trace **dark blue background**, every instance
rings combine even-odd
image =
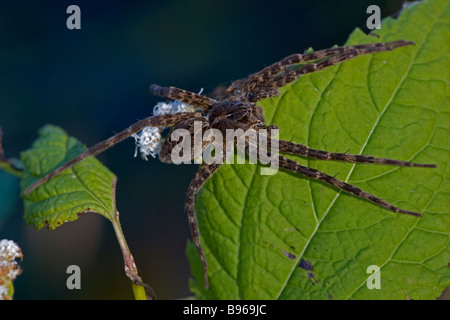
[[[0,124],[5,132],[4,147],[8,157],[18,157],[20,152],[28,148],[37,135],[37,130],[46,123],[59,125],[89,146],[106,138],[150,114],[154,105],[161,100],[148,94],[148,84],[172,85],[197,92],[203,87],[207,93],[217,86],[245,76],[292,53],[302,52],[309,47],[320,49],[344,43],[355,27],[364,28],[367,17],[366,8],[371,4],[380,5],[384,17],[400,10],[402,1],[352,0],[348,1],[217,1],[28,1],[0,1]],[[16,280],[16,299],[132,299],[131,287],[124,274],[122,257],[111,224],[100,216],[88,214],[53,231],[41,230],[37,232],[23,221],[23,207],[18,195],[18,180],[0,172],[0,237],[15,240],[24,249],[23,274]],[[186,215],[183,210],[184,196],[189,182],[197,168],[193,165],[178,166],[161,164],[157,159],[146,162],[134,157],[134,140],[129,139],[99,156],[100,160],[118,175],[117,202],[125,235],[143,279],[151,284],[160,299],[182,298],[190,295],[188,284],[190,273],[185,253],[186,240],[190,237]],[[80,265],[82,273],[82,289],[71,291],[66,288],[66,267],[72,264]],[[66,25],[66,7],[76,3],[81,9],[81,30],[67,30]]]

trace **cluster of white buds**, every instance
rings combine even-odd
[[[161,133],[165,128],[150,127],[148,126],[143,128],[143,129],[140,133],[131,135],[135,138],[136,146],[135,153],[135,157],[137,156],[138,148],[141,156],[144,160],[148,160],[146,156],[150,155],[154,158],[158,155],[162,147],[162,138]],[[153,110],[153,115],[156,116],[185,112],[194,112],[195,108],[192,106],[176,100],[168,103],[162,102],[158,102],[155,106]]]
[[[13,241],[4,239],[0,241],[0,300],[4,300],[13,298],[9,295],[11,294],[12,283],[18,275],[22,272],[15,259],[20,258],[21,260],[23,256],[20,247]]]

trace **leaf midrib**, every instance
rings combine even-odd
[[[437,22],[440,18],[445,10],[442,10],[438,17],[434,20],[427,32],[422,41],[418,47],[413,56],[404,77],[402,79],[396,89],[387,103],[377,122],[370,133],[366,141],[361,150],[361,154],[363,152],[374,131],[376,126],[381,118],[384,114],[387,109],[391,104],[393,100],[397,94],[399,89],[409,74],[412,67],[419,53],[422,49],[424,43]],[[414,224],[408,231],[403,238],[399,241],[397,246],[394,249],[390,257],[380,266],[380,270],[384,266],[391,260],[393,256],[397,251],[401,244],[411,232],[419,222],[419,218],[417,218]],[[356,291],[364,285],[365,281],[363,281],[360,285],[345,298],[345,300],[349,299]],[[350,178],[352,172],[355,167],[355,164],[353,164],[346,181]],[[430,199],[424,207],[424,209],[428,206],[431,201],[436,193],[434,193],[433,197],[430,197]],[[370,63],[372,63],[372,55],[371,57]],[[442,180],[441,183],[442,186]]]
[[[310,198],[311,200],[311,204],[313,211],[315,215],[316,222],[316,226],[311,235],[307,241],[302,251],[298,256],[289,273],[286,278],[286,280],[282,286],[275,299],[278,300],[280,296],[284,290],[292,275],[294,271],[296,266],[300,263],[300,261],[309,245],[309,244],[316,232],[322,221],[326,215],[326,213],[319,221],[315,207],[316,207],[312,196],[311,179],[307,179],[308,181]],[[324,94],[332,83],[333,83],[337,75],[341,68],[342,64],[336,66],[336,72],[324,89],[320,92],[320,96],[319,96],[311,113],[308,126],[308,133],[306,139],[309,145],[311,123],[314,114]],[[308,167],[311,159],[307,158]],[[272,120],[273,123],[273,117]]]
[[[76,165],[71,167],[70,169],[74,176],[75,176],[79,183],[87,194],[93,198],[93,200],[97,202],[105,211],[105,215],[109,213],[110,214],[108,209],[107,208],[106,203],[104,203],[91,192],[88,187],[81,178],[77,172],[78,164]],[[65,154],[68,155],[69,153],[69,145],[68,147],[69,137],[67,136],[64,138],[66,139],[65,148]],[[59,212],[57,218],[59,218],[59,215],[63,212]]]
[[[253,165],[252,179],[249,185],[249,188],[245,189],[247,190],[246,194],[243,208],[241,218],[239,231],[238,242],[238,257],[237,272],[236,276],[238,285],[238,296],[240,300],[244,299],[242,296],[241,286],[239,285],[240,281],[240,269],[241,263],[240,265],[241,257],[241,237],[243,230],[243,222],[246,209],[247,208],[250,190],[254,189],[252,187],[255,179],[257,167],[259,167],[257,165]]]

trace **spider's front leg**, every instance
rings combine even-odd
[[[187,212],[190,228],[193,240],[196,246],[200,256],[203,266],[204,286],[207,290],[209,288],[208,271],[208,265],[206,259],[200,240],[200,235],[198,223],[195,210],[195,196],[199,191],[207,180],[218,170],[221,165],[220,163],[215,163],[211,164],[204,164],[196,174],[189,186],[185,200],[185,208]]]
[[[212,107],[212,106],[218,102],[216,100],[203,95],[202,95],[178,88],[174,87],[162,87],[155,84],[151,84],[149,88],[150,93],[154,95],[180,101],[193,106],[199,107],[203,109],[208,109]]]
[[[173,114],[169,114],[165,115],[148,117],[135,123],[128,128],[105,140],[95,145],[71,160],[65,163],[56,169],[46,175],[27,188],[23,193],[26,195],[39,186],[77,163],[90,156],[94,156],[102,152],[140,131],[146,126],[155,127],[166,127],[174,125],[179,122],[194,117],[198,117],[202,114],[194,113],[177,113]]]

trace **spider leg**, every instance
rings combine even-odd
[[[197,192],[201,189],[204,184],[217,170],[222,164],[215,163],[211,164],[206,164],[202,165],[200,169],[196,174],[189,186],[185,200],[185,206],[187,213],[192,237],[200,256],[202,262],[204,274],[204,285],[207,290],[209,288],[208,271],[208,265],[206,259],[200,240],[200,235],[198,223],[195,210],[195,196]]]
[[[151,84],[149,88],[150,92],[155,95],[168,98],[173,100],[177,100],[185,103],[191,105],[205,109],[211,108],[217,101],[213,99],[203,95],[198,94],[188,91],[174,87],[162,87],[155,84]]]
[[[421,214],[416,212],[408,211],[399,208],[391,204],[390,203],[364,191],[357,187],[335,178],[320,171],[312,168],[305,167],[294,161],[280,156],[279,159],[279,165],[282,169],[293,172],[299,173],[303,175],[312,179],[319,180],[332,185],[346,192],[362,198],[367,200],[380,206],[384,208],[397,213],[401,213],[414,216],[421,217]]]
[[[293,54],[263,69],[250,77],[258,79],[262,76],[265,80],[266,79],[279,73],[285,71],[286,67],[291,65],[304,63],[315,60],[319,60],[330,57],[335,55],[342,54],[354,51],[358,51],[359,55],[390,50],[402,46],[414,44],[414,42],[401,40],[385,43],[377,43],[348,46],[344,46],[326,49],[303,54]]]
[[[146,126],[159,127],[167,127],[192,117],[198,117],[202,115],[198,113],[176,113],[172,114],[168,114],[159,116],[154,116],[148,117],[135,123],[126,129],[103,141],[95,145],[79,155],[46,175],[27,188],[24,193],[26,195],[39,186],[57,175],[63,171],[71,167],[77,163],[90,156],[94,156],[102,152],[140,131]]]
[[[351,59],[361,55],[370,54],[378,52],[391,51],[400,47],[411,45],[415,45],[412,41],[399,40],[391,42],[339,47],[322,50],[302,55],[298,54],[291,55],[272,65],[265,68],[259,72],[250,76],[246,79],[234,81],[227,91],[229,95],[234,91],[239,90],[245,93],[249,101],[258,101],[265,98],[279,95],[279,88],[296,80],[300,75],[315,72]],[[318,62],[304,65],[294,70],[290,69],[297,64],[318,60]]]
[[[279,155],[279,167],[284,170],[299,173],[309,178],[322,181],[332,185],[346,192],[367,200],[393,212],[406,214],[419,217],[423,216],[420,213],[404,210],[397,207],[386,201],[366,192],[355,186],[335,178],[316,169],[305,167],[301,165],[297,162]],[[263,163],[267,163],[265,158],[264,151],[263,153],[252,151],[247,144],[244,149],[248,154],[252,155],[259,160],[264,160]],[[271,158],[270,152],[266,155]]]
[[[390,165],[406,167],[418,167],[435,168],[438,167],[434,164],[428,164],[414,163],[406,161],[397,160],[384,158],[379,158],[367,155],[358,155],[343,153],[332,153],[325,151],[312,149],[307,146],[298,144],[292,142],[280,140],[279,143],[279,151],[290,154],[294,154],[302,156],[307,156],[315,158],[322,160],[334,160],[350,162],[377,164]]]
[[[378,52],[390,51],[408,45],[412,45],[416,43],[410,41],[399,42],[397,41],[393,43],[386,43],[381,46],[370,46],[352,47],[347,51],[324,60],[317,63],[313,63],[302,66],[297,69],[275,77],[272,81],[275,87],[279,88],[297,79],[301,75],[305,74],[319,71],[328,67],[333,66],[342,62],[348,60],[355,58],[361,55],[370,54]]]

